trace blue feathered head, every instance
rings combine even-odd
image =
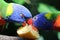
[[[52,27],[52,23],[53,25],[51,17],[52,16],[51,13],[41,13],[33,17],[33,25],[39,29],[51,29]]]
[[[9,11],[11,11],[10,13],[9,12],[7,12],[7,18],[9,21],[23,22],[26,21],[26,19],[31,18],[32,17],[32,15],[30,12],[26,7],[23,6],[18,4],[12,3],[9,5],[9,6],[11,9],[8,9]],[[12,5],[11,7],[10,5]],[[12,10],[12,11],[11,10]],[[8,14],[9,13],[9,14]]]

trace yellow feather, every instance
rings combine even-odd
[[[51,13],[47,13],[46,15],[45,13],[45,17],[48,19],[52,18],[51,17]]]
[[[6,15],[6,16],[10,16],[13,12],[12,3],[10,3],[7,8]]]

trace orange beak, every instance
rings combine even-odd
[[[33,21],[31,17],[30,19],[27,20],[27,24],[29,25],[33,25]]]
[[[33,25],[33,21],[31,17],[30,19],[27,20],[27,24],[32,26],[32,29],[36,31],[37,31],[37,28]]]
[[[22,23],[23,28],[25,26],[27,25],[25,24],[31,25],[33,30],[38,31],[38,29],[33,25],[33,21],[31,17],[30,19],[29,19],[26,21]]]
[[[25,24],[32,25],[33,24],[32,19],[31,17],[30,19],[28,19],[24,22],[22,24],[23,27],[27,25]]]

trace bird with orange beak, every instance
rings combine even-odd
[[[4,26],[4,31],[3,32],[4,34],[9,35],[15,35],[16,34],[16,30],[26,21],[26,19],[32,18],[32,14],[31,13],[25,6],[14,3],[8,3],[3,0],[0,0],[0,13],[1,11],[0,15],[7,21],[6,25],[6,29]],[[4,32],[5,32],[6,33],[4,33]]]

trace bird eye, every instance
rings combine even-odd
[[[36,15],[33,19],[35,22],[37,19]]]
[[[36,19],[36,17],[33,18]]]
[[[20,15],[23,19],[24,18],[24,14],[20,13]]]

